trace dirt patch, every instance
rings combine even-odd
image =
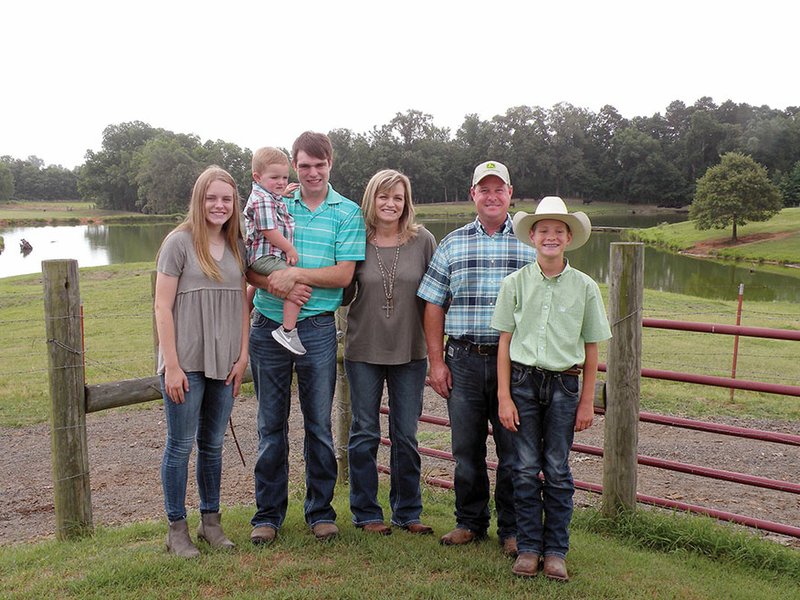
[[[735,247],[766,240],[780,240],[795,235],[795,232],[781,232],[779,233],[759,233],[738,237],[737,241],[733,241],[729,238],[705,241],[697,243],[687,250],[683,251],[682,254],[701,257],[711,257],[717,254],[716,250]]]
[[[165,431],[162,407],[138,410],[110,411],[88,415],[87,420],[93,515],[95,525],[119,525],[141,520],[164,519],[159,471]],[[48,424],[28,427],[0,429],[3,456],[0,469],[4,502],[0,511],[0,545],[54,537],[55,524]],[[800,448],[643,423],[639,430],[640,454],[791,482],[800,482]],[[647,467],[638,468],[639,492],[795,526],[800,522],[800,496]],[[226,437],[221,501],[226,505],[253,505],[253,463],[257,447],[255,398],[245,397],[236,401],[233,415],[236,435],[248,466],[243,466],[229,429]],[[290,477],[294,486],[303,486],[302,429],[300,410],[294,398],[290,423]],[[572,463],[576,480],[602,484],[602,458],[573,452]],[[421,445],[446,449],[449,445],[449,433],[439,426],[420,424]],[[767,430],[796,433],[796,424],[775,421],[725,420],[726,423]],[[593,427],[577,435],[576,443],[602,447],[604,418],[598,417]],[[452,478],[452,463],[423,457],[423,475]],[[446,417],[446,403],[430,390],[426,390],[424,412]],[[598,495],[579,492],[576,496],[577,505],[597,504]],[[197,495],[191,476],[187,502],[189,509],[197,511]],[[800,548],[800,540],[770,535],[777,540]],[[347,526],[350,514],[340,514],[339,526]],[[382,448],[380,464],[388,464],[387,452]]]

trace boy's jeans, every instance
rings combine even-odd
[[[568,460],[574,436],[574,427],[579,397],[579,380],[577,376],[550,372],[512,363],[511,394],[519,414],[520,424],[517,432],[512,434],[518,457],[514,469],[514,493],[517,522],[517,538],[519,553],[528,552],[565,557],[569,547],[569,525],[573,510],[574,484]],[[544,482],[539,477],[540,471],[544,474]]]

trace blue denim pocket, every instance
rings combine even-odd
[[[560,375],[558,378],[560,386],[564,393],[570,396],[577,396],[580,390],[579,377],[575,375]]]
[[[526,381],[531,371],[527,368],[525,368],[512,364],[511,367],[511,380],[510,382],[512,386],[516,386],[523,385]]]
[[[255,310],[251,322],[251,326],[254,328],[262,328],[268,326],[270,320],[257,310]]]
[[[323,329],[335,326],[335,318],[332,313],[322,313],[324,314],[316,315],[312,316],[307,319],[312,326],[317,329]]]

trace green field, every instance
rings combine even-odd
[[[154,373],[151,282],[152,262],[80,269],[80,289],[84,310],[86,380],[89,384],[149,376]],[[20,426],[46,421],[49,409],[46,344],[45,339],[41,275],[27,275],[0,279],[0,426]],[[738,391],[732,401],[728,389],[646,379],[642,383],[642,410],[697,417],[718,415],[800,421],[800,398]],[[727,377],[731,373],[733,341],[732,336],[669,331],[645,328],[643,336],[643,367]],[[742,337],[740,341],[737,377],[741,379],[796,385],[799,379],[796,342]],[[735,324],[736,302],[703,299],[675,294],[645,290],[644,317]],[[747,301],[743,310],[742,325],[800,330],[800,304]],[[601,361],[605,362],[605,348],[601,348]]]

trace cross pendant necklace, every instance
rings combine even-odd
[[[382,307],[382,309],[386,311],[386,318],[388,318],[391,316],[391,312],[393,309],[392,299],[387,299],[385,303]]]
[[[391,269],[388,273],[381,257],[380,250],[377,243],[373,243],[376,253],[378,269],[381,275],[385,299],[385,304],[381,307],[385,312],[386,318],[390,318],[393,310],[393,295],[398,263],[400,248],[400,235],[398,234],[397,244],[393,263]]]

